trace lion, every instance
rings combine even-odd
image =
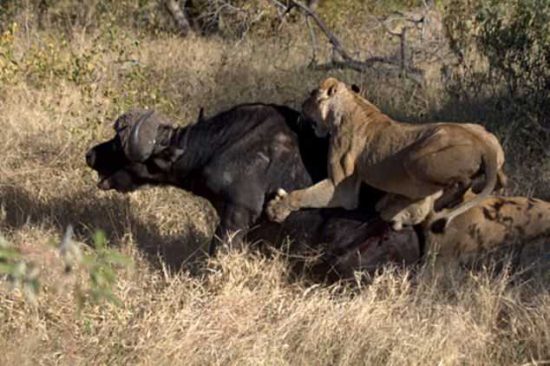
[[[492,193],[497,184],[504,185],[506,178],[501,168],[504,163],[504,152],[497,138],[479,124],[451,123],[410,124],[393,120],[367,100],[335,78],[328,78],[322,82],[319,88],[314,90],[302,105],[302,114],[311,121],[318,137],[330,136],[329,158],[328,162],[329,178],[308,188],[294,191],[288,194],[282,190],[266,207],[266,213],[274,221],[281,222],[293,211],[303,208],[338,207],[353,209],[357,208],[360,184],[364,183],[396,196],[419,207],[423,207],[422,216],[413,221],[424,220],[432,209],[433,203],[447,188],[457,185],[469,187],[473,178],[483,173],[485,177],[485,185],[477,196],[453,208],[430,215],[431,223],[443,222],[443,229],[457,216],[478,204]]]
[[[537,238],[544,238],[550,236],[550,202],[533,198],[516,196],[514,197],[490,196],[483,199],[478,206],[474,207],[459,215],[449,224],[443,233],[435,233],[427,228],[423,230],[425,237],[425,251],[436,256],[439,262],[443,263],[459,261],[463,263],[480,259],[482,253],[490,253],[515,247],[521,250],[524,245],[532,246],[534,256],[527,261],[540,259],[540,250],[535,250]],[[464,200],[473,198],[473,194],[469,190],[464,196]],[[545,245],[548,251],[548,244],[546,240]]]
[[[394,230],[399,231],[404,225],[413,226],[422,223],[433,211],[436,201],[443,195],[443,191],[419,201],[413,201],[406,197],[389,193],[377,202],[375,207],[376,211],[380,213],[380,217],[384,220],[391,223]],[[463,124],[464,127],[476,130],[478,133],[485,134],[488,142],[492,143],[498,152],[498,164],[500,168],[504,163],[504,154],[496,137],[485,130],[482,126],[473,124]],[[470,187],[462,185],[458,185],[454,190],[447,191],[453,198],[447,196],[447,200],[453,201],[462,198],[462,193]],[[507,184],[507,178],[501,170],[499,170],[498,183],[498,188],[501,189]],[[468,190],[469,196],[473,194],[472,190]]]

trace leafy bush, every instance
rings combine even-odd
[[[59,253],[63,260],[65,276],[73,276],[77,279],[74,283],[74,294],[77,305],[81,308],[87,303],[96,304],[105,301],[120,305],[120,301],[113,291],[117,282],[117,269],[131,266],[131,260],[117,251],[107,246],[107,239],[103,231],[99,230],[93,234],[93,249],[83,247],[72,239],[73,228],[69,225],[59,248]],[[33,305],[37,305],[37,297],[41,288],[41,280],[38,267],[15,247],[9,244],[0,233],[0,280],[6,280],[14,288],[18,288],[23,291],[27,300]],[[73,270],[78,270],[84,274],[84,280],[80,280],[80,276]]]
[[[265,34],[271,32],[278,18],[277,8],[268,0],[195,0],[193,1],[188,1],[188,12],[192,22],[199,31],[206,34],[218,34],[227,37],[235,37],[242,38],[251,31],[255,33]]]
[[[115,25],[133,28],[134,31],[154,33],[165,32],[179,32],[167,9],[163,0],[119,0],[115,1],[99,0],[82,1],[70,0],[30,0],[23,2],[15,0],[1,0],[0,5],[0,30],[5,30],[20,12],[26,11],[25,22],[31,20],[45,29],[60,28],[70,32],[73,28],[95,29]],[[249,34],[264,36],[273,36],[279,33],[281,24],[285,22],[293,23],[302,18],[295,12],[286,13],[287,0],[179,0],[179,5],[187,15],[193,27],[198,33],[210,35],[214,34],[229,38],[241,38]],[[319,2],[318,13],[332,27],[352,28],[363,25],[367,16],[425,5],[425,0],[327,0]]]
[[[31,303],[36,304],[36,296],[40,288],[40,283],[38,277],[38,272],[36,268],[32,263],[25,261],[22,255],[17,249],[10,245],[4,237],[0,233],[0,279],[4,278],[8,280],[14,288],[20,288],[24,293]]]
[[[131,27],[135,30],[156,32],[172,30],[173,26],[163,6],[162,1],[150,0],[119,0],[115,1],[97,0],[84,1],[64,0],[31,0],[27,1],[3,0],[0,4],[0,28],[5,30],[18,14],[25,12],[25,20],[33,22],[45,29],[54,28],[60,28],[70,31],[75,27],[89,29],[104,27],[114,25]]]
[[[82,306],[87,302],[94,304],[105,300],[120,305],[121,303],[118,297],[114,294],[113,290],[117,281],[117,268],[122,267],[127,267],[131,265],[131,260],[113,249],[107,246],[107,240],[103,231],[95,231],[93,239],[94,243],[94,250],[80,258],[80,264],[86,271],[88,275],[88,282],[83,288],[81,284],[77,284],[76,292],[78,303]]]
[[[496,100],[498,109],[504,108],[515,117],[529,117],[522,122],[540,133],[541,126],[548,127],[548,118],[550,110],[550,99],[547,92],[550,85],[550,29],[548,25],[550,21],[550,2],[543,0],[472,0],[468,1],[452,0],[446,9],[445,24],[451,47],[458,59],[458,64],[453,76],[452,91],[457,95],[464,96],[468,94],[473,97],[488,96]]]

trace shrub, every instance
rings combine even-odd
[[[454,71],[451,91],[457,96],[469,95],[475,98],[488,97],[494,100],[498,109],[504,108],[512,118],[527,117],[521,122],[528,128],[540,132],[541,126],[548,127],[548,117],[550,110],[550,101],[547,91],[550,84],[550,29],[548,25],[550,18],[550,2],[542,0],[468,0],[451,0],[447,7],[444,21],[451,48],[457,57],[458,64]]]

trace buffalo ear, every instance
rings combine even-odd
[[[154,112],[150,111],[141,115],[135,123],[131,123],[124,130],[119,132],[121,139],[121,141],[125,154],[130,161],[138,162],[142,162],[148,159],[152,155],[156,143],[156,139],[159,125],[155,118],[150,118]]]

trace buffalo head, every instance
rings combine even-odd
[[[132,191],[145,184],[159,184],[168,183],[169,178],[167,174],[169,166],[181,153],[180,149],[173,147],[174,134],[177,130],[173,127],[161,116],[153,111],[140,110],[136,109],[122,115],[114,122],[115,137],[93,147],[86,153],[86,161],[88,166],[97,171],[99,179],[98,188],[105,190],[113,189],[122,192]]]

